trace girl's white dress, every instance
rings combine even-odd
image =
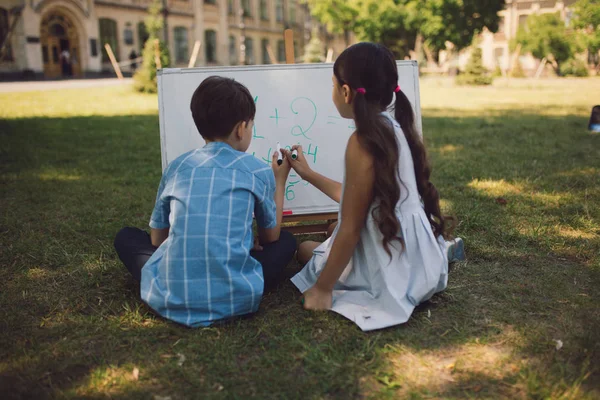
[[[429,222],[422,206],[417,188],[412,157],[407,141],[399,125],[387,112],[386,115],[394,126],[400,150],[399,165],[399,175],[401,183],[401,197],[396,207],[396,214],[401,226],[400,234],[404,239],[404,250],[397,241],[390,243],[391,259],[383,247],[381,234],[372,216],[372,206],[351,260],[334,287],[332,310],[355,322],[364,331],[379,329],[403,323],[409,319],[415,307],[430,298],[436,293],[445,289],[447,285],[448,263],[445,241],[442,237],[435,238]],[[292,280],[296,287],[303,293],[314,285],[325,264],[337,233],[337,228],[331,237],[317,248],[309,262]],[[341,210],[338,218],[341,223]]]

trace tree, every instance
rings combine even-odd
[[[356,6],[357,0],[306,0],[310,8],[312,14],[318,21],[326,26],[329,32],[339,34],[343,33],[345,38],[346,46],[349,46],[349,32],[353,31],[355,22],[358,15],[358,11]]]
[[[154,0],[148,9],[149,15],[144,22],[149,36],[144,46],[143,55],[143,60],[141,68],[137,70],[134,76],[134,89],[141,92],[155,93],[157,89],[156,74],[157,68],[155,60],[155,40],[159,39],[159,35],[163,25],[161,14],[161,5],[159,0]],[[165,68],[169,66],[169,55],[168,48],[161,40],[159,43],[160,49],[160,55],[161,67]]]
[[[498,13],[504,6],[504,0],[330,0],[307,0],[311,8],[312,15],[334,33],[350,30],[356,34],[360,40],[367,40],[381,43],[392,49],[397,57],[403,57],[415,49],[417,41],[424,40],[428,48],[434,52],[445,49],[447,40],[452,42],[457,51],[467,47],[471,44],[473,37],[486,27],[493,32],[497,31],[499,18]]]
[[[600,50],[600,0],[578,0],[573,6],[575,18],[574,17],[573,24],[574,28],[579,29],[583,34],[583,39],[589,52],[596,55]]]
[[[314,63],[323,62],[324,60],[323,51],[324,53],[323,45],[319,37],[319,31],[315,28],[312,32],[311,38],[308,44],[306,45],[303,60],[306,63]]]
[[[529,52],[535,57],[539,59],[547,58],[551,63],[556,73],[561,76],[560,65],[574,56],[578,49],[577,43],[573,35],[568,34],[565,24],[558,13],[554,14],[548,14],[532,15],[528,18],[524,28],[519,29],[515,40],[512,44],[513,48],[516,43],[521,43],[523,51]]]
[[[505,6],[505,0],[405,0],[406,7],[411,10],[411,17],[410,24],[423,35],[429,47],[437,51],[445,49],[447,40],[454,45],[457,52],[471,45],[473,38],[485,28],[493,32],[498,31],[499,13]]]
[[[479,47],[474,47],[470,58],[465,70],[465,72],[457,77],[457,83],[467,85],[490,85],[494,79],[488,75],[487,71],[482,62],[482,49]]]

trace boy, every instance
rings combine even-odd
[[[274,153],[271,168],[245,152],[250,144],[256,108],[252,97],[245,86],[231,79],[216,76],[205,79],[196,90],[191,100],[191,111],[197,129],[206,142],[205,146],[182,155],[169,164],[162,177],[150,222],[151,234],[135,228],[125,228],[116,235],[115,248],[120,258],[136,280],[140,280],[141,299],[161,316],[190,327],[207,326],[214,321],[257,311],[263,292],[273,288],[282,278],[283,269],[290,261],[296,250],[296,239],[288,232],[280,231],[285,183],[291,169],[286,159],[279,167]],[[252,215],[254,211],[258,227],[258,242],[253,250]]]

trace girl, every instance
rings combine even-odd
[[[417,305],[447,286],[448,259],[443,236],[445,225],[440,209],[438,192],[429,179],[431,173],[424,146],[414,124],[414,115],[409,101],[398,85],[398,72],[393,54],[386,47],[371,43],[359,43],[346,49],[334,63],[333,101],[341,116],[355,120],[356,130],[348,140],[345,157],[345,175],[343,184],[331,180],[311,170],[303,156],[301,147],[296,146],[299,156],[295,161],[285,152],[292,166],[301,177],[341,204],[338,225],[325,243],[305,242],[299,247],[298,259],[307,266],[291,280],[304,295],[303,302],[306,309],[335,311],[355,322],[362,330],[373,330],[406,322]],[[394,118],[386,112],[395,95]]]

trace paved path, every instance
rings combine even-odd
[[[56,90],[65,89],[82,88],[108,86],[124,85],[132,83],[132,78],[124,78],[122,81],[116,78],[108,78],[106,79],[76,79],[70,80],[48,81],[11,82],[0,82],[0,93],[36,91]]]

